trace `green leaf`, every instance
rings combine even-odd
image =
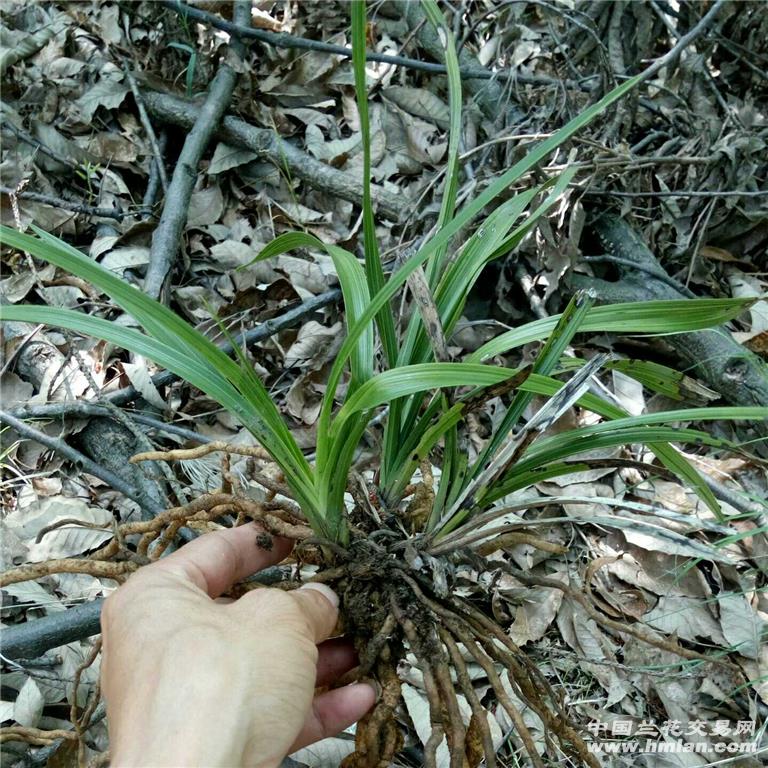
[[[456,427],[463,417],[464,403],[458,403],[450,408],[445,409],[441,416],[431,425],[416,435],[417,441],[415,446],[407,454],[407,458],[400,460],[398,478],[391,486],[385,490],[385,499],[388,505],[392,506],[400,501],[402,494],[412,477],[420,461],[427,457],[439,440]]]
[[[297,466],[294,453],[275,437],[260,412],[260,405],[250,393],[241,391],[217,369],[200,356],[190,355],[136,330],[96,317],[92,317],[73,310],[52,307],[15,305],[0,307],[0,319],[43,324],[64,328],[86,335],[105,340],[149,359],[166,368],[207,394],[239,419],[273,456],[285,473],[287,481],[299,500],[312,526],[319,532],[326,532],[314,491],[312,473],[303,456],[299,454],[306,467],[306,472]]]
[[[264,248],[250,263],[269,259],[286,251],[298,248],[306,248],[324,251],[332,258],[342,289],[346,313],[346,324],[348,329],[356,325],[361,319],[370,303],[370,297],[364,271],[353,254],[337,246],[324,243],[315,236],[305,233],[296,232],[281,235]],[[350,353],[350,366],[353,378],[353,388],[373,375],[374,353],[374,330],[370,317],[361,323],[361,331]]]
[[[555,327],[537,356],[533,366],[533,373],[547,375],[554,370],[563,354],[575,335],[580,329],[594,302],[594,296],[582,292],[575,295],[559,318]],[[515,426],[533,397],[533,393],[521,389],[514,396],[500,424],[470,470],[469,477],[475,477],[484,468],[492,456],[501,449],[503,443]]]
[[[351,5],[353,65],[363,153],[363,199],[362,204],[366,275],[371,295],[376,293],[384,286],[385,278],[377,244],[371,194],[371,143],[366,76],[366,11],[365,0],[353,0]],[[393,317],[387,307],[382,307],[376,316],[376,320],[387,360],[390,366],[394,364],[397,357],[397,341]]]
[[[416,393],[445,387],[468,386],[487,386],[501,382],[517,374],[517,369],[496,368],[484,365],[459,363],[429,363],[409,366],[402,366],[379,374],[370,379],[347,399],[334,420],[333,432],[353,414],[374,408],[395,399]]]
[[[458,153],[461,134],[462,114],[462,91],[460,67],[452,31],[447,26],[435,0],[421,0],[425,15],[436,30],[444,46],[449,98],[450,121],[449,126],[449,142],[445,174],[445,183],[440,211],[436,225],[437,232],[453,217],[458,188]],[[430,260],[427,275],[429,284],[433,289],[441,272],[447,246],[441,246]]]
[[[314,516],[316,526],[322,525],[314,494],[314,477],[311,469],[262,383],[250,372],[237,364],[210,341],[161,303],[155,301],[56,237],[37,229],[37,237],[2,226],[0,230],[0,242],[50,262],[86,280],[105,293],[142,325],[149,335],[122,333],[127,330],[113,323],[74,312],[62,312],[49,307],[0,306],[0,317],[31,322],[45,322],[109,340],[154,360],[207,393],[243,420],[244,424],[273,455],[285,473],[288,483],[309,506],[308,517]]]
[[[607,370],[616,370],[634,379],[650,390],[675,400],[689,399],[696,400],[705,400],[719,399],[720,395],[701,384],[696,380],[677,370],[653,361],[633,359],[612,360],[606,366]]]
[[[715,438],[704,432],[691,429],[678,429],[669,427],[650,426],[607,430],[597,434],[584,434],[582,430],[573,430],[535,444],[523,457],[508,475],[509,480],[518,474],[574,455],[607,447],[639,443],[650,446],[660,443],[677,442],[709,445],[719,447],[735,447],[726,440]]]
[[[698,330],[723,324],[737,316],[755,300],[742,298],[738,299],[693,299],[621,303],[592,307],[581,324],[581,332],[597,331],[627,333],[664,334]],[[548,338],[556,326],[561,315],[553,315],[524,325],[502,334],[483,345],[466,359],[471,362],[481,362],[531,342]]]

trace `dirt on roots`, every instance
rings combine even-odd
[[[536,664],[513,642],[490,615],[491,594],[469,601],[454,594],[453,574],[460,554],[436,559],[399,539],[383,538],[386,544],[361,535],[344,550],[334,545],[325,580],[341,594],[341,609],[345,632],[354,639],[361,663],[356,678],[374,678],[382,691],[376,706],[356,727],[356,751],[344,760],[342,768],[387,767],[403,745],[403,734],[396,717],[401,700],[401,684],[397,668],[409,652],[415,657],[429,704],[431,732],[424,749],[424,766],[436,767],[437,749],[445,739],[449,750],[451,768],[475,766],[484,758],[489,768],[498,765],[486,706],[501,705],[511,721],[516,735],[535,768],[545,768],[531,731],[501,678],[505,669],[514,695],[541,718],[552,752],[568,754],[578,764],[599,767],[566,711],[562,699],[544,677]],[[482,700],[475,689],[468,670],[469,663],[481,667],[492,689]],[[472,711],[468,724],[462,716],[457,693],[463,694]],[[320,541],[309,545],[329,552]],[[477,556],[471,556],[474,568],[479,565]]]

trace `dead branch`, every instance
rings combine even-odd
[[[135,501],[153,515],[159,514],[164,509],[161,505],[137,491],[135,487],[129,484],[113,472],[94,461],[59,438],[52,437],[30,426],[7,412],[0,410],[0,421],[13,429],[22,437],[33,440],[56,452],[81,467],[82,470],[99,478],[116,490]]]
[[[186,223],[190,198],[197,180],[197,167],[220,121],[229,105],[238,76],[235,65],[223,62],[212,82],[204,103],[198,110],[196,118],[180,152],[166,196],[160,220],[153,234],[148,267],[144,281],[144,290],[151,298],[158,299],[166,288],[169,275],[175,261]],[[250,24],[251,6],[250,0],[234,0],[234,20],[241,24]],[[244,59],[246,48],[238,37],[232,37],[230,47],[234,55],[240,60]]]
[[[362,186],[357,179],[312,157],[281,138],[275,131],[257,128],[233,116],[225,116],[217,133],[219,138],[229,144],[251,150],[261,158],[284,170],[289,177],[301,179],[317,189],[359,205],[362,198]],[[149,112],[161,120],[187,129],[191,127],[199,110],[199,105],[176,96],[154,92],[145,92],[143,96]],[[372,184],[373,207],[385,218],[397,222],[404,210],[403,198]]]
[[[103,599],[99,598],[94,601],[75,606],[65,611],[58,611],[31,621],[5,627],[0,637],[0,650],[6,658],[14,659],[38,657],[50,649],[100,633],[100,615]]]

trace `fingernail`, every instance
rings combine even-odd
[[[382,698],[383,689],[378,682],[369,679],[356,683],[351,684],[346,688],[358,691],[366,698],[370,697],[372,692],[374,698],[370,705],[370,707],[380,702]]]
[[[337,609],[339,605],[339,597],[331,588],[324,584],[320,583],[309,583],[301,586],[300,589],[312,589],[319,592]]]
[[[383,688],[379,682],[375,680],[367,680],[363,682],[374,690],[376,696],[375,700],[377,703],[382,700],[383,692]]]

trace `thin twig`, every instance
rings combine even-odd
[[[132,92],[139,113],[139,117],[148,139],[152,150],[153,160],[158,172],[161,186],[164,194],[167,194],[168,188],[168,181],[163,159],[163,155],[159,143],[142,98],[135,79],[126,65],[123,69]]]
[[[149,176],[145,193],[142,202],[143,211],[141,215],[142,219],[150,219],[161,188],[160,174],[160,170],[163,166],[168,137],[167,131],[164,127],[161,131],[158,141],[159,158],[155,158],[151,164]]]
[[[79,163],[55,151],[40,141],[35,137],[23,129],[14,125],[10,120],[6,119],[0,125],[4,129],[8,129],[20,140],[35,148],[39,152],[47,156],[56,162],[66,166],[74,170],[78,170],[81,167]]]
[[[0,186],[0,193],[44,204],[53,207],[103,218],[110,218],[119,221],[125,218],[139,215],[134,212],[126,212],[113,208],[101,208],[88,205],[84,203],[70,201],[44,194],[25,191],[17,192],[13,189],[5,186]]]

